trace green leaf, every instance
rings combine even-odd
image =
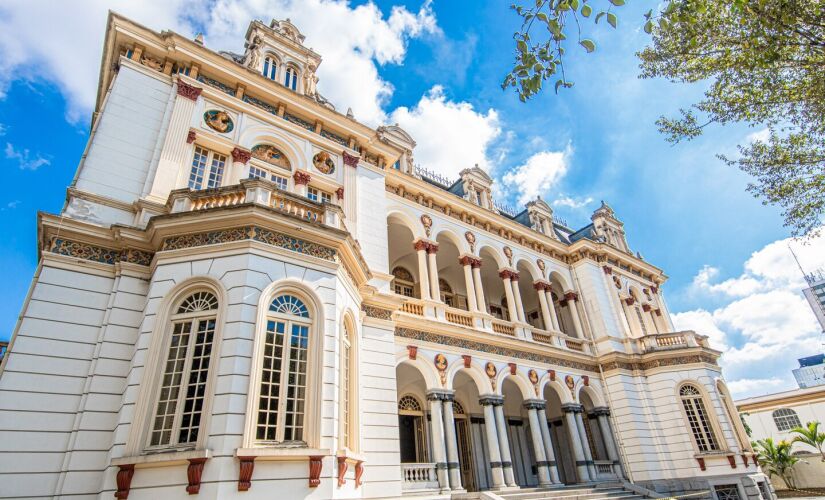
[[[607,22],[614,28],[618,27],[617,26],[617,17],[615,14],[611,13],[607,13]]]
[[[615,6],[621,6],[625,5],[625,0],[610,0],[610,4],[611,3]]]
[[[528,48],[527,44],[523,41],[519,40],[517,43],[517,47],[518,49],[522,54],[527,52]]]
[[[578,11],[580,4],[579,0],[571,0],[570,4],[572,8],[574,11]]]
[[[588,39],[584,39],[580,41],[580,45],[581,45],[585,48],[588,53],[590,53],[594,51],[596,47],[594,42],[592,40]]]
[[[595,23],[598,24],[599,20],[607,13],[605,12],[600,12],[596,15],[595,19]]]
[[[590,17],[590,16],[592,12],[592,8],[588,5],[586,4],[582,6],[581,11],[582,16],[586,18]]]
[[[651,34],[653,29],[653,24],[652,20],[648,20],[645,24],[644,26],[644,30],[647,34]]]
[[[560,79],[556,81],[555,86],[555,93],[558,94],[558,91],[559,89],[563,84],[564,83],[562,79]]]

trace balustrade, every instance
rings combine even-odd
[[[468,327],[473,327],[473,317],[469,314],[462,312],[457,311],[453,309],[446,309],[445,312],[445,317],[448,322]]]
[[[513,325],[508,322],[501,321],[497,320],[492,320],[492,328],[495,333],[497,333],[511,336],[515,336],[515,329]]]
[[[436,474],[436,468],[434,463],[401,463],[402,481],[402,489],[406,491],[411,490],[434,489],[438,489],[438,482]]]
[[[405,313],[420,316],[424,316],[424,305],[416,301],[408,300],[403,303],[401,310]]]

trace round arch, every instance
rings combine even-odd
[[[433,241],[438,241],[439,237],[441,237],[447,240],[455,246],[458,250],[459,254],[466,253],[469,251],[466,241],[458,236],[452,228],[444,227],[434,231]]]
[[[536,280],[543,279],[543,275],[536,265],[534,261],[527,256],[522,255],[518,257],[514,257],[514,266],[518,271],[521,268],[526,269],[530,273],[531,283]],[[526,278],[522,276],[522,279]]]
[[[395,206],[388,207],[386,220],[388,225],[392,221],[404,226],[412,233],[414,239],[422,238],[425,237],[420,224],[415,221],[413,217],[408,214],[402,207]]]
[[[291,137],[279,130],[261,125],[257,126],[252,126],[244,130],[239,138],[238,143],[243,147],[250,150],[254,147],[260,144],[268,144],[274,146],[284,153],[289,161],[293,172],[298,169],[298,165],[307,164],[306,159],[299,144]]]
[[[479,255],[484,261],[485,255],[493,258],[497,270],[508,266],[503,254],[500,249],[496,249],[496,248],[488,244],[483,244],[479,246]]]
[[[604,399],[600,393],[600,391],[597,391],[594,387],[590,386],[585,386],[580,380],[578,387],[576,391],[577,397],[577,402],[581,404],[582,402],[581,394],[583,393],[587,395],[594,407],[603,407],[607,405]]]
[[[571,289],[571,288],[566,279],[560,272],[554,270],[549,272],[548,278],[551,282],[555,281],[561,288],[562,293]]]
[[[556,375],[557,380],[550,380],[550,376],[549,373],[545,373],[540,380],[539,385],[539,394],[543,396],[545,390],[549,389],[555,392],[562,404],[570,403],[574,402],[571,392],[567,387],[558,380],[559,374]]]
[[[475,360],[471,361],[470,368],[466,367],[462,358],[459,358],[450,365],[447,371],[447,389],[454,389],[454,384],[455,378],[459,373],[463,373],[470,377],[473,381],[479,394],[488,394],[492,393],[492,389],[489,378],[486,375],[482,366]]]
[[[497,390],[498,394],[502,394],[502,388],[505,380],[510,380],[515,383],[521,394],[523,399],[531,399],[536,397],[532,385],[527,378],[521,371],[517,370],[515,376],[510,372],[509,367],[507,367],[500,370],[497,376]]]
[[[419,372],[425,381],[427,390],[437,388],[441,388],[440,379],[435,367],[430,363],[420,357],[416,357],[416,359],[410,359],[407,351],[396,354],[396,369],[401,365],[405,364],[411,366]]]

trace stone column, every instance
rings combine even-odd
[[[344,150],[342,154],[344,166],[344,189],[347,194],[342,206],[346,220],[346,225],[351,234],[357,235],[357,215],[357,172],[359,157],[350,155]]]
[[[232,170],[229,174],[229,178],[225,185],[234,185],[239,183],[240,181],[249,177],[249,172],[248,163],[251,157],[251,151],[237,147],[235,147],[232,151],[231,154],[233,161]]]
[[[544,441],[541,430],[541,425],[539,413],[544,413],[545,405],[545,400],[532,399],[524,401],[524,406],[528,411],[528,416],[530,427],[531,439],[536,460],[536,464],[540,488],[552,485],[549,469],[549,464],[546,457]]]
[[[579,482],[588,482],[591,480],[584,452],[579,428],[575,416],[577,411],[581,411],[581,406],[574,403],[565,403],[561,407],[565,417],[565,427],[567,427],[571,444]]]
[[[661,332],[657,323],[653,307],[649,304],[643,304],[642,308],[644,312],[648,315],[650,321],[650,325],[652,325],[652,333],[664,333]]]
[[[509,487],[517,487],[513,471],[511,455],[507,430],[507,425],[503,410],[503,397],[500,402],[494,405],[494,409],[497,429],[499,446],[502,460],[502,465],[505,482]]]
[[[545,291],[545,295],[552,323],[552,329],[556,331],[561,331],[554,303],[550,286],[548,285]]]
[[[492,489],[500,489],[505,485],[502,467],[501,457],[496,427],[496,421],[494,407],[496,403],[500,404],[504,400],[499,396],[484,396],[479,399],[479,404],[483,407],[485,426],[485,431],[488,448],[491,469]]]
[[[434,243],[429,243],[427,247],[427,252],[429,272],[430,292],[432,300],[440,302],[440,292],[436,254],[438,250],[438,244]]]
[[[609,419],[610,411],[608,407],[598,407],[593,409],[593,413],[597,418],[599,428],[607,450],[608,458],[612,461],[618,475],[622,477],[624,476],[623,468],[621,462],[618,451],[618,447],[610,425]]]
[[[549,425],[545,409],[545,411],[539,411],[540,427],[543,440],[545,447],[545,455],[548,462],[548,466],[551,482],[555,483],[559,483],[560,481],[557,468],[557,464],[553,447]]]
[[[508,309],[511,322],[518,322],[518,315],[517,315],[515,302],[511,284],[512,271],[505,269],[499,272],[499,275],[503,282]]]
[[[591,480],[596,480],[597,476],[589,443],[588,435],[586,431],[586,427],[584,426],[583,417],[585,419],[583,407],[579,404],[579,409],[575,414],[576,425],[578,427],[585,458],[590,475]]]
[[[307,185],[311,180],[311,176],[308,172],[297,170],[293,175],[294,184],[296,193],[300,196],[307,197]]]
[[[568,302],[568,307],[570,307],[571,316],[573,323],[574,329],[577,337],[584,340],[584,333],[582,327],[578,309],[576,304],[578,300],[578,293],[571,291],[565,292],[565,298]]]
[[[429,275],[427,267],[427,261],[426,250],[428,246],[427,242],[423,240],[418,240],[414,242],[414,248],[417,254],[420,295],[423,300],[430,300],[430,296]]]
[[[451,491],[463,490],[461,482],[461,476],[459,462],[458,449],[453,408],[454,393],[443,393],[443,409],[445,436],[447,456],[448,475]]]
[[[468,305],[471,312],[478,312],[476,293],[473,281],[473,278],[471,266],[474,259],[468,256],[464,256],[459,259],[459,263],[462,265],[465,279],[465,283],[467,294]]]
[[[443,393],[430,391],[426,394],[430,405],[431,429],[431,436],[433,447],[433,458],[435,462],[436,469],[439,486],[442,492],[450,492],[447,470],[447,460],[445,446],[443,422],[442,401]]]
[[[514,299],[517,310],[518,321],[522,323],[527,323],[526,320],[525,313],[518,283],[520,277],[519,273],[513,272],[511,276],[511,284],[513,292]]]
[[[170,192],[177,188],[185,187],[185,182],[178,186],[179,179],[187,179],[182,170],[187,163],[187,152],[189,152],[189,163],[192,159],[191,155],[192,147],[188,140],[191,122],[197,100],[203,89],[188,84],[179,78],[176,83],[176,95],[159,159],[149,191],[148,198],[165,205]]]
[[[534,285],[539,301],[544,327],[545,330],[553,330],[553,324],[548,307],[547,298],[545,290],[547,289],[547,283],[538,280]]]
[[[481,259],[475,259],[471,264],[477,304],[479,311],[486,313],[488,312],[484,295],[483,287],[480,270],[482,263]]]

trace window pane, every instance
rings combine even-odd
[[[306,383],[306,372],[308,341],[308,327],[301,325],[292,325],[290,340],[290,355],[287,387],[284,434],[284,441],[303,441],[303,424]]]
[[[192,349],[192,360],[188,378],[188,382],[182,415],[178,443],[193,443],[197,441],[204,401],[215,326],[215,319],[197,320],[197,328]]]
[[[286,326],[285,322],[268,321],[265,339],[258,414],[258,421],[256,439],[261,440],[273,441],[277,440],[277,417],[280,392],[280,381],[283,355],[284,337]]]
[[[218,154],[214,154],[213,157],[207,187],[212,188],[219,187],[222,179],[226,158],[225,156]]]
[[[200,147],[196,147],[189,178],[189,188],[191,189],[198,190],[202,188],[204,174],[207,162],[208,151]]]
[[[171,444],[171,435],[173,427],[181,381],[183,374],[191,330],[191,321],[174,323],[168,355],[164,370],[153,429],[150,440],[150,445],[155,446]]]
[[[266,171],[254,166],[250,166],[249,173],[249,179],[266,179],[268,176]]]
[[[283,190],[287,190],[287,183],[288,181],[286,177],[278,176],[273,174],[271,177],[272,182],[276,184],[279,189]]]

